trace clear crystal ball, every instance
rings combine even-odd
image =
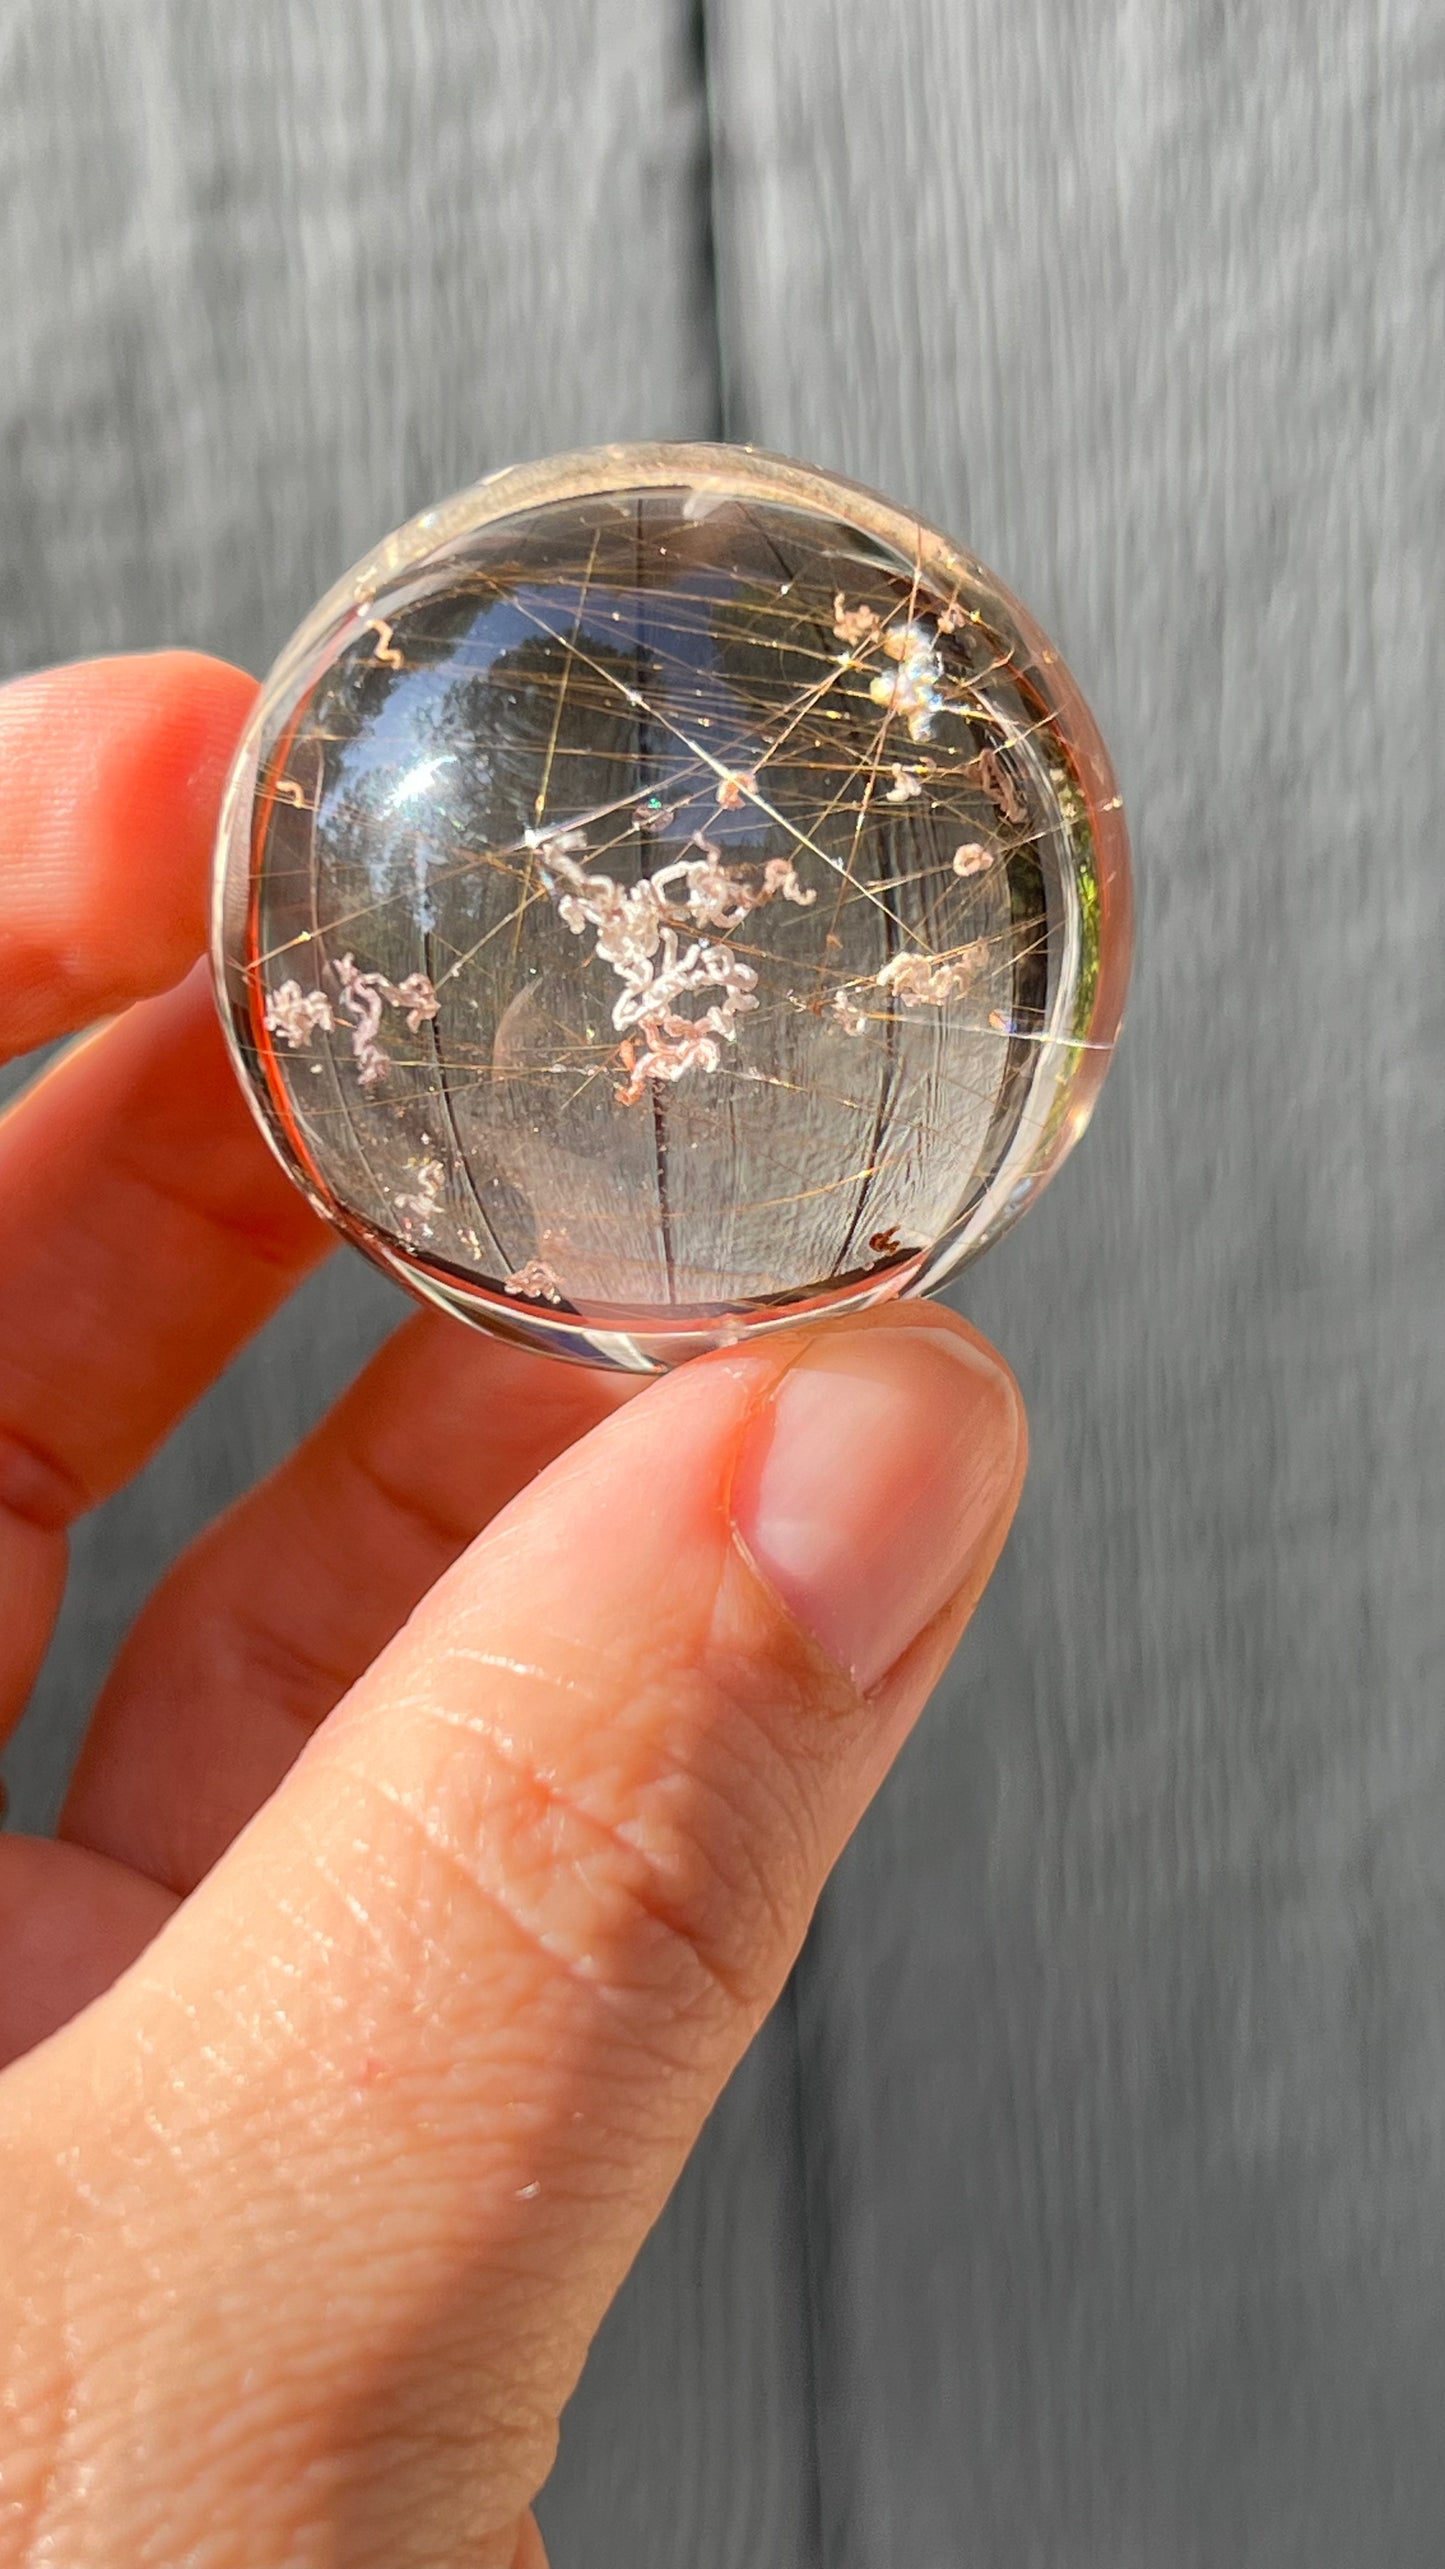
[[[227,790],[218,861],[215,950],[225,1021],[262,1126],[293,1176],[344,1234],[419,1294],[486,1326],[587,1361],[647,1371],[758,1330],[932,1287],[1015,1219],[1082,1130],[1117,1031],[1129,961],[1129,860],[1119,798],[1096,727],[1056,652],[991,574],[913,516],[854,486],[745,448],[612,447],[497,474],[392,536],[318,607],[270,674]]]

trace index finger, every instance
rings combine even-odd
[[[21,1053],[177,983],[205,945],[211,844],[224,776],[257,691],[255,679],[226,663],[189,651],[164,651],[73,664],[19,678],[0,690],[0,1058]]]

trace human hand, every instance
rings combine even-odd
[[[947,1312],[914,1305],[700,1360],[641,1395],[422,1315],[405,1326],[292,1460],[196,1543],[142,1614],[102,1697],[55,1843],[0,1837],[0,2255],[15,2313],[0,2431],[0,2563],[73,2569],[537,2567],[543,2552],[529,2510],[587,2346],[722,2084],[783,1983],[826,1875],[955,1644],[1002,1543],[1024,1470],[1021,1410],[1003,1364]],[[200,970],[209,850],[224,771],[254,689],[238,671],[178,653],[59,670],[0,691],[0,1036],[11,1053],[104,1018],[0,1123],[0,1737],[17,1719],[46,1645],[64,1577],[66,1524],[133,1474],[189,1403],[328,1247],[328,1236],[268,1156],[235,1084]]]

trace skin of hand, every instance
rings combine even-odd
[[[0,2424],[0,2561],[6,2569],[544,2568],[531,2507],[588,2344],[727,2076],[783,1984],[825,1877],[950,1655],[1003,1542],[1025,1468],[1021,1403],[1004,1364],[949,1313],[911,1305],[701,1359],[639,1394],[423,1315],[406,1325],[293,1457],[198,1540],[140,1616],[99,1703],[55,1842],[0,1836],[0,2243],[8,2332]],[[0,1738],[16,1722],[46,1647],[65,1576],[66,1526],[138,1470],[185,1409],[327,1249],[329,1236],[267,1155],[227,1063],[200,956],[218,796],[254,682],[220,663],[172,652],[66,668],[0,689],[0,1035],[9,1053],[88,1028],[0,1122]]]

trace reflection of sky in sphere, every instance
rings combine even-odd
[[[437,641],[438,659],[400,672],[381,715],[329,749],[318,811],[318,835],[334,831],[349,808],[364,802],[369,834],[365,860],[378,900],[393,897],[404,879],[427,909],[429,873],[455,860],[459,836],[471,825],[477,786],[490,772],[484,749],[446,747],[444,737],[482,683],[505,683],[507,659],[540,641],[615,671],[619,659],[632,665],[654,734],[649,746],[649,780],[674,809],[673,830],[684,836],[706,825],[717,842],[738,844],[756,835],[756,816],[748,809],[720,812],[707,775],[699,782],[699,746],[712,735],[729,743],[747,740],[751,716],[720,664],[713,619],[727,604],[729,583],[719,574],[695,581],[685,622],[667,593],[559,581],[543,587],[526,584],[479,606],[466,628]],[[417,617],[408,647],[423,647],[424,617]],[[554,804],[547,819],[556,824],[573,817],[564,804]]]

